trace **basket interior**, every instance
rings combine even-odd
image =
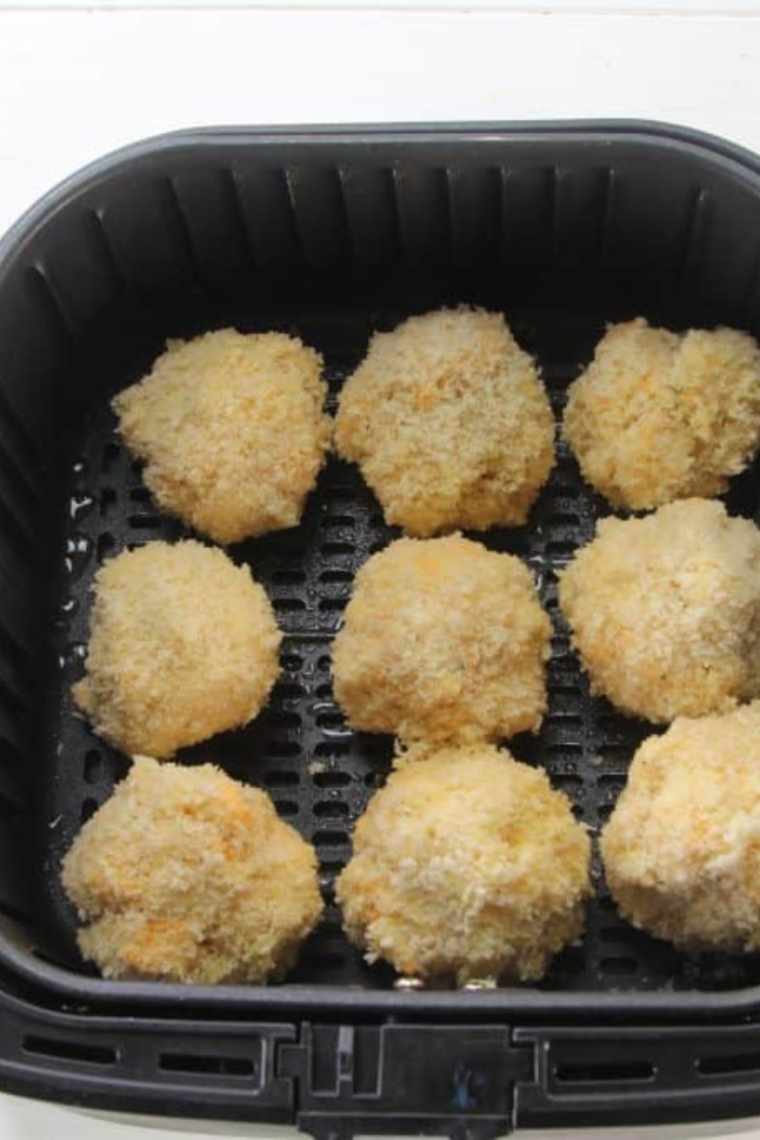
[[[74,916],[60,889],[59,862],[79,829],[126,771],[127,760],[99,740],[73,711],[69,687],[83,670],[91,580],[101,561],[129,546],[185,535],[182,525],[159,514],[114,429],[110,395],[143,374],[169,336],[187,336],[212,327],[291,330],[325,354],[332,409],[343,380],[363,356],[370,332],[442,303],[472,302],[505,311],[520,344],[537,356],[558,418],[568,384],[590,357],[606,322],[640,314],[671,327],[725,322],[757,331],[756,259],[760,193],[691,157],[663,152],[657,167],[631,144],[618,152],[544,139],[441,155],[420,145],[413,162],[401,144],[334,156],[238,143],[159,155],[90,185],[28,237],[0,285],[0,517],[7,540],[0,553],[0,898],[2,937],[23,941],[29,953],[79,972]],[[392,739],[350,732],[332,696],[329,648],[360,564],[395,536],[356,470],[331,458],[298,528],[230,548],[233,559],[248,562],[271,596],[283,632],[282,675],[269,706],[245,731],[227,734],[179,754],[183,762],[217,762],[235,777],[267,789],[281,814],[317,846],[328,909],[287,981],[372,988],[392,986],[394,973],[382,963],[368,968],[343,937],[331,885],[350,853],[350,828],[389,769]],[[582,482],[575,462],[560,445],[557,465],[525,528],[471,536],[528,560],[556,629],[548,676],[550,708],[539,736],[517,738],[510,746],[518,758],[543,766],[593,833],[603,825],[621,788],[632,752],[651,727],[622,717],[605,700],[591,697],[557,610],[555,573],[590,536],[606,505]],[[739,988],[760,982],[760,958],[686,957],[632,929],[616,913],[596,860],[585,942],[559,955],[542,988],[578,991]],[[756,468],[736,479],[727,497],[730,512],[756,517],[760,492]],[[727,251],[737,253],[728,286]],[[740,202],[744,239],[734,230]]]

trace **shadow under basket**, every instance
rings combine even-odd
[[[559,955],[542,986],[472,991],[398,988],[387,965],[367,966],[343,937],[332,883],[349,856],[351,828],[389,769],[393,741],[350,732],[332,696],[329,649],[360,565],[394,536],[357,471],[331,458],[297,528],[230,548],[266,586],[283,630],[282,673],[268,708],[252,725],[179,754],[184,763],[211,762],[270,793],[281,815],[318,848],[326,914],[287,979],[269,987],[197,987],[101,980],[76,954],[76,919],[60,887],[60,861],[81,825],[108,797],[128,766],[74,712],[69,690],[83,669],[92,578],[101,562],[126,548],[187,533],[180,523],[160,515],[116,433],[109,399],[147,370],[166,340],[220,327],[293,332],[324,354],[333,410],[343,380],[363,357],[370,334],[430,308],[468,302],[504,312],[520,344],[537,357],[558,419],[568,385],[590,358],[607,323],[640,315],[673,329],[726,324],[760,334],[760,160],[718,140],[646,122],[490,126],[194,131],[137,144],[87,168],[40,201],[0,243],[0,911],[0,1085],[14,1092],[109,1108],[288,1123],[326,1138],[387,1131],[490,1137],[521,1127],[692,1120],[760,1112],[760,957],[683,956],[625,924],[608,894],[597,857],[585,941]],[[610,815],[637,743],[651,730],[590,695],[557,608],[556,572],[590,536],[605,508],[560,443],[556,467],[525,528],[487,532],[481,541],[527,559],[555,628],[548,680],[550,708],[540,735],[511,743],[518,758],[544,767],[593,834]],[[760,472],[755,467],[734,481],[725,500],[731,513],[758,518]]]

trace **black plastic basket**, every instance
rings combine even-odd
[[[649,1122],[737,1115],[760,1110],[760,958],[683,957],[621,921],[595,864],[596,892],[583,945],[562,953],[542,986],[475,992],[396,989],[387,966],[367,967],[343,937],[330,889],[350,850],[350,827],[387,771],[392,742],[349,732],[331,696],[329,647],[359,564],[392,536],[357,472],[331,459],[299,528],[232,548],[266,584],[284,631],[283,672],[270,707],[250,728],[187,751],[185,761],[219,760],[232,775],[267,788],[281,812],[318,846],[328,908],[291,977],[277,986],[208,988],[104,981],[83,966],[76,953],[74,916],[60,889],[59,862],[80,825],[108,795],[127,764],[73,715],[69,686],[82,670],[90,583],[99,562],[128,545],[184,533],[179,523],[160,517],[115,433],[108,398],[147,369],[166,338],[221,326],[293,330],[324,353],[332,396],[363,353],[370,333],[416,311],[465,300],[505,311],[520,343],[538,357],[555,409],[608,321],[640,314],[670,327],[726,323],[760,333],[760,160],[728,144],[680,129],[640,123],[193,131],[142,143],[96,163],[51,193],[16,225],[0,245],[0,1020],[0,1082],[6,1089],[77,1103],[178,1114],[296,1123],[321,1137],[396,1130],[489,1137],[522,1126]],[[597,830],[612,809],[634,747],[648,730],[590,695],[556,610],[555,571],[590,534],[605,505],[591,494],[561,447],[558,465],[526,528],[483,535],[486,544],[527,557],[556,626],[549,675],[550,710],[539,738],[514,741],[516,755],[545,767],[590,827]],[[727,497],[732,511],[757,516],[760,482],[755,469],[736,479]]]

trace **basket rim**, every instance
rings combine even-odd
[[[610,1017],[627,1022],[716,1021],[760,1012],[760,985],[729,991],[668,991],[566,992],[513,986],[487,991],[431,991],[363,990],[330,985],[284,983],[274,986],[198,986],[146,981],[112,981],[67,969],[32,955],[0,932],[0,968],[49,995],[90,1005],[173,1009],[184,1014],[250,1013],[283,1016],[307,1016],[315,1014],[374,1016],[401,1014],[429,1017],[526,1018],[567,1023]],[[91,162],[56,185],[27,210],[0,239],[0,286],[28,240],[60,210],[106,177],[166,153],[242,144],[291,146],[302,151],[313,145],[337,145],[413,143],[426,144],[482,141],[497,144],[555,137],[558,142],[638,140],[641,144],[658,143],[708,159],[750,180],[760,200],[760,157],[738,145],[698,130],[662,122],[632,119],[592,119],[507,122],[265,126],[209,126],[177,130],[135,141]]]

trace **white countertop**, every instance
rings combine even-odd
[[[493,120],[587,117],[634,117],[670,121],[714,132],[760,152],[760,0],[502,0],[386,2],[225,0],[217,4],[195,0],[90,0],[0,0],[0,232],[45,190],[83,164],[124,143],[167,130],[198,125]],[[125,1118],[119,1120],[0,1095],[0,1140],[192,1140],[224,1134],[271,1140],[294,1137],[293,1130]],[[657,1138],[723,1136],[760,1140],[760,1119],[729,1124],[656,1129]],[[604,1130],[605,1140],[652,1137],[652,1130]],[[535,1140],[560,1134],[534,1131]]]

